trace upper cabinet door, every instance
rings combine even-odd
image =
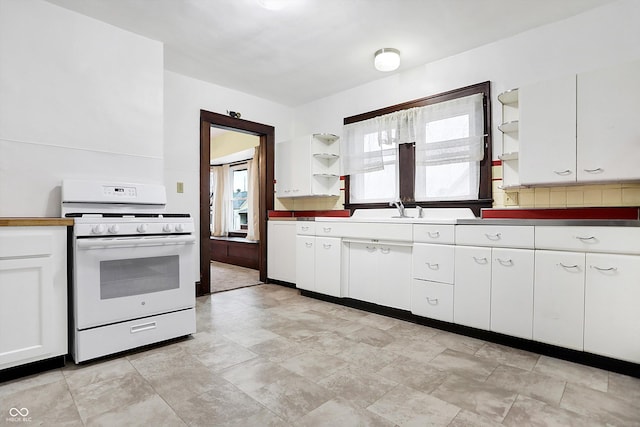
[[[640,157],[640,61],[615,66],[578,75],[577,120],[578,145],[577,149],[578,167],[578,180],[587,182],[629,180],[640,178],[640,169],[637,162]]]
[[[521,87],[519,91],[519,108],[520,112],[519,129],[520,146],[519,151],[519,162],[520,184],[526,184],[568,183],[576,181],[576,75],[571,75],[557,79],[540,82],[533,85]]]

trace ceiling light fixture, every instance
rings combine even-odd
[[[374,57],[374,64],[376,69],[380,71],[386,72],[395,70],[399,67],[400,63],[400,51],[396,49],[390,48],[382,48],[375,52]]]
[[[269,10],[278,10],[282,9],[287,5],[288,1],[289,0],[257,0],[258,4],[262,7]]]

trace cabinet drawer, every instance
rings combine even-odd
[[[414,244],[413,249],[413,277],[419,279],[452,284],[454,275],[454,246],[446,245]]]
[[[330,237],[337,237],[341,236],[344,232],[345,227],[344,223],[336,222],[317,222],[315,232],[317,236]]]
[[[535,245],[537,249],[568,250],[568,251],[640,254],[640,227],[605,227],[559,226],[535,226]]]
[[[448,322],[453,322],[453,285],[418,280],[413,278],[411,290],[411,312],[417,315]]]
[[[312,221],[299,221],[297,222],[296,223],[296,234],[301,235],[315,235],[316,223]]]
[[[455,236],[455,240],[457,245],[484,246],[525,248],[534,248],[534,226],[496,226],[474,225],[460,225],[456,227]]]
[[[413,225],[413,238],[414,242],[434,243],[443,244],[454,244],[454,225],[417,224]]]

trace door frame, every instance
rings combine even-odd
[[[267,281],[267,225],[268,211],[274,208],[274,166],[275,144],[275,128],[270,126],[200,109],[200,280],[196,285],[196,296],[211,294],[210,277],[210,199],[209,191],[210,185],[210,130],[212,126],[258,136],[260,140],[259,151],[260,155],[259,166],[260,194],[259,199],[259,276],[262,283]]]

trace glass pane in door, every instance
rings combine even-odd
[[[179,255],[103,261],[100,262],[100,299],[106,299],[117,298],[152,293],[179,288]]]

